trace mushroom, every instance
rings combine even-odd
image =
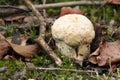
[[[81,66],[83,61],[90,52],[90,44],[95,36],[95,33],[93,25],[91,21],[86,17],[82,15],[78,14],[67,14],[69,15],[65,15],[57,19],[54,23],[51,28],[52,32],[53,39],[55,40],[56,45],[63,55],[67,56],[67,57],[75,59]]]

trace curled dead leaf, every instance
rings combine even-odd
[[[3,59],[8,60],[12,59],[13,60],[17,60],[14,56],[10,55],[6,55]]]
[[[35,54],[38,52],[39,52],[40,48],[38,44],[37,43],[35,44],[23,46],[11,43],[9,40],[8,42],[13,49],[14,51],[20,55],[24,56],[26,58],[30,58]]]
[[[0,39],[0,59],[4,57],[2,56],[5,55],[9,49],[10,45],[3,39]]]
[[[20,19],[21,20],[25,18],[26,14],[16,14],[18,15],[14,15],[7,17],[4,18],[5,21],[18,21],[18,23]]]
[[[4,20],[0,18],[0,25],[4,25],[5,24]]]
[[[104,23],[102,22],[96,22],[95,24],[94,22],[95,35],[95,37],[91,44],[91,52],[94,52],[98,47],[101,41],[103,41],[103,39],[104,39],[106,34],[105,31],[105,29],[106,31],[108,27],[105,25],[101,25]]]
[[[120,0],[106,0],[106,2],[110,3],[119,2],[120,2]]]
[[[91,54],[88,58],[89,62],[93,63],[94,64],[98,64],[98,66],[104,66],[109,65],[109,62],[112,64],[116,63],[120,61],[120,40],[116,40],[118,41],[104,43],[100,44],[99,48],[97,49],[96,50],[96,51]]]
[[[63,16],[67,14],[80,14],[84,15],[85,13],[85,11],[83,11],[71,8],[72,7],[62,7],[61,10],[60,16]]]
[[[22,46],[20,45],[14,44],[9,40],[5,39],[5,37],[4,36],[0,34],[0,39],[3,40],[0,45],[0,49],[1,53],[0,51],[0,56],[3,56],[8,50],[7,46],[8,48],[8,46],[12,47],[14,51],[20,55],[24,56],[26,58],[30,58],[35,54],[38,52],[39,52],[40,48],[40,47],[37,43],[30,45],[26,45]]]

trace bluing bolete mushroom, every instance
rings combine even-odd
[[[90,44],[92,41],[95,35],[95,33],[93,25],[90,20],[86,17],[82,15],[78,14],[69,14],[64,16],[63,16],[57,19],[52,26],[52,35],[55,41],[56,45],[61,52],[61,53],[70,58],[72,58],[76,60],[77,60],[81,65],[83,61],[88,54],[89,54],[90,50]]]

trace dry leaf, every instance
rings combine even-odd
[[[84,15],[85,13],[85,11],[83,11],[71,8],[72,7],[62,7],[61,10],[60,16],[63,16],[67,14],[80,14]]]
[[[120,2],[120,0],[105,0],[109,3]]]
[[[10,44],[14,51],[20,55],[24,56],[26,58],[30,58],[35,54],[38,52],[39,52],[40,48],[38,44],[36,43],[37,44],[23,46],[11,43],[10,41],[7,42]]]
[[[2,44],[0,44],[2,46],[0,49],[1,49],[1,55],[3,55],[3,50],[5,54],[5,52],[7,52],[6,47],[8,47],[8,45],[13,48],[14,51],[20,55],[24,56],[25,58],[31,58],[34,54],[36,54],[37,52],[39,52],[40,49],[40,46],[37,43],[36,44],[32,44],[32,45],[25,45],[25,46],[17,45],[17,44],[13,44],[13,43],[11,43],[11,40],[7,40],[7,39],[5,39],[5,37],[0,34],[0,38],[3,39],[6,43],[4,43],[2,42]],[[5,46],[5,48],[3,46]],[[6,45],[6,46],[5,45]],[[5,50],[5,51],[4,51]]]
[[[0,59],[4,57],[2,56],[5,55],[9,49],[10,46],[5,39],[4,36],[3,37],[0,33]]]
[[[110,4],[114,4],[119,5],[120,4],[120,0],[106,0],[106,3]]]
[[[95,37],[93,41],[92,40],[91,48],[91,52],[94,52],[98,47],[100,43],[104,38],[106,34],[105,31],[107,28],[107,26],[106,25],[102,25],[102,23],[100,22],[96,22],[98,23],[94,23],[95,35]]]
[[[22,36],[21,39],[21,44],[19,45],[24,46],[27,44],[27,40],[30,39],[26,36]]]
[[[120,60],[120,40],[116,40],[118,41],[105,43],[100,44],[99,48],[89,56],[88,60],[92,63],[94,64],[98,64],[98,66],[105,66],[109,64],[109,60],[112,64],[119,62]]]
[[[2,56],[5,55],[9,49],[10,46],[9,45],[4,39],[0,39],[0,59],[4,57]]]
[[[10,55],[6,55],[3,59],[8,60],[12,59],[13,60],[17,60],[14,56]]]
[[[4,25],[5,24],[4,20],[0,18],[0,25]]]
[[[21,14],[19,15],[15,15],[4,18],[5,21],[17,21],[21,20],[25,18],[25,15]]]

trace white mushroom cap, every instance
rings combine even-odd
[[[57,19],[54,23],[52,27],[52,35],[54,39],[62,40],[63,41],[67,44],[73,46],[80,45],[78,44],[85,43],[91,43],[91,42],[95,35],[93,24],[91,22],[88,18],[82,15],[78,14],[70,14],[63,16]]]
[[[52,27],[51,26],[52,34],[53,38],[55,39],[56,45],[61,52],[63,54],[71,58],[73,58],[80,62],[82,62],[89,53],[90,49],[90,44],[95,36],[95,33],[93,25],[91,21],[86,17],[82,15],[78,14],[70,14],[63,16],[57,19],[54,23]],[[74,47],[77,47],[78,48],[77,53]]]

